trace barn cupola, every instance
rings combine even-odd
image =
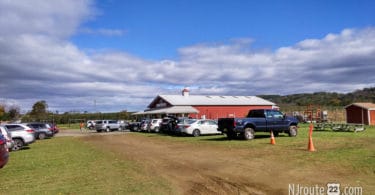
[[[184,88],[182,91],[182,96],[188,97],[189,96],[189,92],[190,92],[188,88]]]

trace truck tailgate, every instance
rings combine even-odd
[[[232,130],[234,128],[234,124],[235,120],[234,118],[219,118],[218,121],[218,131],[224,132],[225,131]]]

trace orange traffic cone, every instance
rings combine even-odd
[[[275,145],[275,140],[274,135],[272,129],[271,132],[271,137],[270,144]]]
[[[308,147],[308,151],[312,152],[316,151],[313,144],[312,137],[313,125],[311,122],[310,126],[309,137]]]
[[[313,144],[312,138],[310,135],[309,140],[308,147],[308,151],[312,152],[316,151]]]

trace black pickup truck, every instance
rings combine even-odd
[[[284,115],[284,114],[277,110],[269,109],[258,109],[254,110],[250,110],[246,118],[218,118],[218,130],[227,135],[228,138],[231,139],[241,136],[246,140],[254,139],[255,132],[268,132],[272,131],[275,136],[283,132],[289,134],[289,136],[294,137],[297,135],[298,124],[298,120],[296,118]]]

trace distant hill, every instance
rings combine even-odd
[[[273,102],[279,105],[302,106],[306,106],[310,104],[316,105],[327,106],[345,106],[350,104],[354,102],[370,102],[375,103],[375,87],[371,88],[365,88],[361,90],[357,90],[353,92],[345,94],[326,92],[307,93],[299,94],[295,94],[282,96],[278,95],[258,95],[258,96]]]

